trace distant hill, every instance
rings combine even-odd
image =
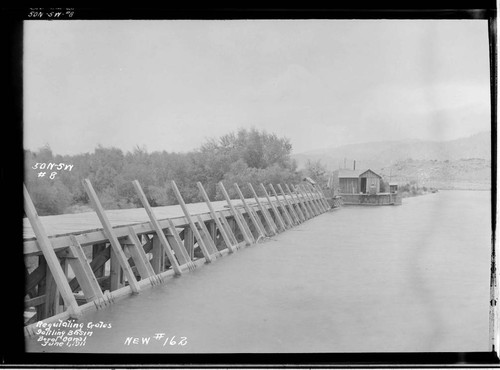
[[[377,169],[379,174],[387,180],[401,184],[414,183],[419,186],[425,186],[429,188],[446,189],[477,190],[491,190],[491,160],[475,158],[471,159],[445,160],[444,161],[432,160],[410,160],[400,161],[383,168]]]
[[[374,142],[347,145],[294,154],[292,157],[297,161],[299,168],[303,168],[308,160],[314,161],[319,160],[330,170],[334,170],[344,166],[344,157],[346,161],[346,168],[352,168],[355,159],[357,168],[367,168],[380,169],[401,161],[411,160],[420,160],[451,161],[476,158],[487,160],[491,160],[491,132],[486,131],[464,138],[448,141],[435,141],[413,140]]]

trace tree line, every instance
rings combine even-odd
[[[186,153],[159,151],[148,153],[146,149],[138,146],[125,154],[120,148],[97,146],[94,152],[74,155],[54,155],[48,144],[36,151],[25,150],[25,183],[40,216],[67,213],[73,213],[90,210],[89,201],[82,182],[86,178],[90,179],[105,209],[135,208],[141,205],[131,182],[138,179],[152,207],[178,204],[171,185],[171,180],[175,181],[187,203],[203,201],[195,184],[201,181],[211,200],[223,200],[217,185],[219,181],[223,182],[231,198],[237,197],[233,184],[238,183],[245,197],[253,196],[247,184],[251,183],[260,195],[258,188],[259,184],[297,183],[305,176],[319,177],[312,167],[308,166],[310,170],[298,171],[296,162],[291,158],[292,146],[290,139],[254,129],[242,129],[216,138],[209,139],[197,149]],[[64,163],[64,168],[72,170],[58,170]]]

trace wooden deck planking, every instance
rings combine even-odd
[[[83,213],[46,216],[40,216],[40,220],[49,237],[54,237],[73,234],[78,234],[102,230],[102,225],[99,220],[96,213],[92,211]],[[128,226],[142,223],[151,222],[144,208],[134,208],[132,209],[106,210],[106,214],[112,227]],[[154,213],[158,220],[178,218],[185,217],[179,204],[171,206],[153,207]],[[191,215],[208,213],[211,212],[204,202],[187,204],[186,205]],[[26,240],[36,239],[36,238],[28,219],[24,217],[23,222],[23,239]],[[228,209],[226,201],[216,201],[211,203],[215,211],[220,211]],[[241,200],[237,199],[231,199],[232,204],[243,207]],[[256,203],[254,199],[247,199],[247,204],[251,205]],[[260,198],[262,202],[267,203],[266,198]]]

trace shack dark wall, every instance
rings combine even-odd
[[[339,181],[340,193],[352,194],[354,193],[355,194],[359,193],[359,179],[357,178],[340,178]]]

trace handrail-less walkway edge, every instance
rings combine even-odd
[[[218,210],[214,207],[201,183],[196,184],[209,211],[190,212],[176,183],[172,180],[172,187],[183,213],[181,217],[158,218],[148,201],[138,181],[133,181],[133,185],[149,221],[113,227],[104,208],[90,181],[86,179],[83,183],[102,228],[86,231],[75,231],[55,236],[48,235],[27,190],[24,185],[25,211],[35,237],[24,240],[24,257],[38,258],[38,265],[31,273],[26,266],[25,310],[33,306],[37,312],[25,322],[25,336],[34,336],[37,322],[42,321],[48,323],[60,320],[79,319],[85,313],[101,309],[130,294],[140,294],[141,290],[163,283],[169,278],[191,271],[206,263],[210,263],[228,254],[299,225],[309,219],[330,210],[330,206],[322,191],[312,186],[296,186],[285,184],[286,191],[278,184],[279,195],[272,184],[268,185],[271,193],[260,183],[264,198],[260,198],[251,184],[246,184],[254,197],[245,199],[238,184],[233,184],[240,199],[231,199],[222,182],[218,186],[228,206]],[[106,274],[106,264],[109,260],[109,274]],[[69,265],[74,276],[70,276]]]

